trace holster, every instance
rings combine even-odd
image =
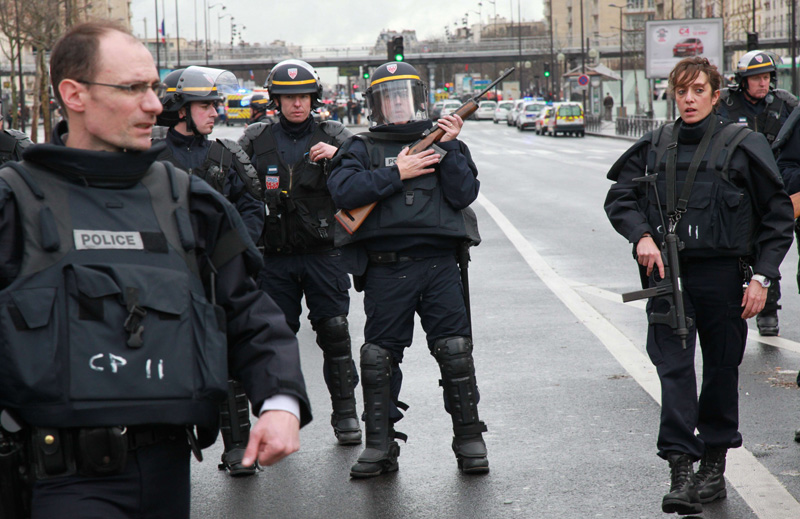
[[[31,441],[31,452],[34,474],[37,480],[68,476],[78,474],[91,477],[112,475],[121,473],[125,468],[129,446],[129,442],[122,427],[99,427],[78,429],[34,428]]]

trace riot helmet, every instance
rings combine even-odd
[[[372,76],[370,85],[366,92],[367,105],[370,110],[370,119],[374,125],[378,125],[407,122],[428,119],[427,108],[427,94],[426,89],[415,68],[409,64],[402,62],[390,62],[382,65],[375,70]]]
[[[746,81],[744,78],[764,73],[770,73],[770,82],[773,89],[777,81],[777,75],[776,58],[770,53],[759,50],[753,50],[743,55],[738,61],[735,76],[735,80],[740,89],[745,89]]]
[[[178,69],[167,75],[164,81],[166,88],[166,92],[162,99],[163,110],[157,119],[158,125],[172,127],[185,119],[188,129],[194,133],[198,133],[191,116],[188,104],[192,102],[216,102],[224,100],[224,95],[237,92],[239,88],[238,79],[229,71],[207,67],[192,66],[182,69]],[[187,107],[185,118],[180,118],[179,111],[183,106]]]
[[[267,111],[267,105],[269,104],[269,100],[266,95],[260,94],[253,94],[249,99],[249,104],[251,109],[251,113],[254,115],[258,113]]]
[[[321,106],[322,102],[322,85],[318,74],[309,64],[301,60],[289,59],[276,64],[270,72],[265,84],[269,94],[270,99],[267,109],[281,109],[276,97],[282,94],[311,94],[311,109]]]

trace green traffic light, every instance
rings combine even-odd
[[[369,79],[369,73],[365,72],[364,74],[363,72],[363,78],[365,79]]]
[[[395,61],[400,62],[402,62],[404,59],[404,55],[399,53],[395,55]]]
[[[544,77],[550,77],[550,71],[544,71]]]

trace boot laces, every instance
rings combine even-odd
[[[672,482],[671,487],[671,491],[674,491],[682,487],[691,480],[692,472],[692,466],[688,459],[680,459],[671,464],[671,478]]]
[[[721,471],[725,460],[725,452],[708,452],[701,460],[699,469],[696,474],[696,481],[698,484],[704,481],[715,473]]]

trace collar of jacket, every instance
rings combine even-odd
[[[59,137],[60,144],[35,144],[23,151],[23,159],[50,171],[63,176],[73,182],[94,187],[109,188],[120,188],[129,187],[139,182],[159,155],[166,147],[165,142],[154,144],[150,149],[143,151],[112,152],[104,151],[92,151],[66,147]],[[66,122],[62,127],[66,129]]]
[[[207,140],[207,136],[203,135],[185,135],[175,130],[176,128],[172,127],[168,130],[166,138],[171,143],[177,147],[189,149],[196,147],[204,147],[208,141]]]

